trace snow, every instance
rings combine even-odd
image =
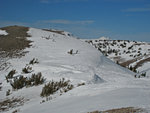
[[[89,43],[93,46],[101,51],[105,52],[103,53],[108,55],[106,56],[113,61],[115,61],[113,62],[119,61],[119,63],[125,62],[126,61],[131,60],[136,58],[137,60],[143,58],[145,56],[147,56],[147,58],[150,54],[150,44],[146,42],[140,42],[125,40],[106,40],[105,37],[102,37],[102,41],[101,39],[89,39],[83,40]]]
[[[47,101],[41,104],[42,100],[45,100],[45,98],[41,98],[40,95],[43,85],[36,86],[28,88],[23,88],[17,91],[12,91],[12,93],[9,97],[16,97],[21,96],[30,100],[22,106],[18,107],[20,113],[48,113],[46,112],[55,113],[86,113],[91,111],[100,110],[105,110],[114,108],[125,107],[137,107],[149,109],[150,107],[150,79],[148,78],[139,79],[134,77],[134,73],[125,68],[121,67],[113,62],[107,58],[100,52],[96,49],[87,43],[78,39],[74,38],[73,36],[63,35],[52,32],[45,31],[40,29],[30,28],[28,34],[32,36],[29,38],[32,42],[32,47],[24,49],[29,52],[24,57],[11,59],[9,61],[12,65],[8,70],[4,72],[0,72],[1,77],[0,80],[3,86],[2,91],[0,91],[0,100],[6,99],[6,91],[12,87],[7,83],[6,84],[5,76],[12,68],[17,70],[16,76],[20,74],[27,76],[31,76],[32,73],[36,73],[41,72],[46,79],[46,83],[52,79],[55,81],[65,78],[66,80],[70,80],[74,87],[73,89],[66,93],[64,93],[60,96],[58,92],[52,96],[52,100]],[[38,58],[39,64],[32,65],[33,72],[30,74],[22,74],[22,68],[26,66],[32,58]],[[73,54],[67,54],[72,48],[73,50]],[[80,83],[86,83],[82,86],[76,86]],[[13,111],[18,108],[15,108],[8,111],[8,113]],[[42,37],[50,37],[48,39]]]
[[[150,91],[147,91],[143,96],[143,92],[145,92],[145,89],[128,88],[124,88],[122,89],[109,91],[109,93],[107,92],[97,95],[76,96],[70,96],[66,98],[61,98],[61,97],[56,100],[51,101],[43,104],[44,105],[37,104],[39,105],[34,105],[32,106],[33,108],[36,106],[38,107],[35,109],[32,109],[32,113],[42,112],[43,113],[47,113],[47,111],[50,111],[52,113],[61,113],[59,112],[68,113],[87,113],[88,111],[99,110],[104,110],[122,107],[122,106],[126,107],[133,106],[133,104],[140,107],[149,106],[149,103],[150,99],[148,98]],[[29,109],[27,107],[26,112],[31,112],[30,106]],[[142,97],[142,102],[141,100]],[[137,99],[138,98],[140,99]],[[39,108],[41,109],[38,109]]]
[[[100,36],[99,40],[110,40],[110,38],[108,37],[103,37],[105,36],[101,37]]]
[[[0,28],[0,35],[8,35],[8,34],[5,30],[1,30]]]
[[[146,76],[149,77],[150,77],[150,62],[147,62],[145,63],[140,67],[136,69],[141,73],[146,72]]]
[[[104,80],[99,77],[99,76],[95,74],[93,77],[93,80],[92,78],[91,83],[95,83],[95,84],[104,82]]]

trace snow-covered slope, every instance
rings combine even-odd
[[[132,69],[137,70],[137,72],[141,72],[148,69],[149,67],[146,68],[143,64],[149,62],[150,60],[150,43],[146,42],[131,41],[127,40],[107,40],[95,39],[92,39],[88,40],[84,40],[96,48],[100,51],[108,58],[112,60],[112,61],[121,65],[124,67],[126,67]],[[147,75],[149,75],[148,73]],[[141,69],[138,69],[139,68]]]
[[[134,73],[114,63],[103,55],[103,54],[93,47],[83,41],[82,41],[71,36],[58,34],[56,33],[34,28],[29,28],[28,34],[32,36],[27,39],[33,41],[31,47],[26,49],[25,51],[29,51],[24,57],[11,59],[9,61],[11,65],[9,69],[4,71],[0,72],[1,77],[0,82],[2,82],[2,91],[0,91],[0,100],[5,100],[6,98],[17,97],[23,97],[26,99],[30,99],[22,105],[16,108],[11,109],[7,112],[11,112],[17,109],[20,113],[61,113],[86,113],[90,111],[99,110],[104,110],[113,108],[126,107],[137,107],[149,109],[150,107],[150,78],[143,78],[139,79],[134,77]],[[53,79],[55,81],[65,78],[66,80],[70,80],[74,87],[73,89],[67,92],[62,94],[62,95],[58,92],[51,96],[52,99],[43,103],[41,103],[45,98],[40,97],[40,94],[44,85],[35,86],[27,88],[23,88],[16,91],[12,91],[10,84],[6,82],[5,77],[11,69],[16,69],[17,73],[14,75],[17,76],[22,75],[27,77],[34,73],[41,72],[46,79],[46,83]],[[32,72],[28,74],[23,74],[21,69],[27,65],[32,58],[37,58],[39,62],[38,64],[32,65]],[[10,88],[12,95],[6,96],[6,91]],[[83,83],[86,85],[79,86],[79,84]]]
[[[124,62],[128,60],[134,59],[138,57],[148,56],[150,53],[150,43],[146,42],[141,42],[125,40],[104,40],[96,39],[92,40],[93,39],[89,40],[84,40],[94,46],[96,48],[100,50],[105,55],[110,59],[114,61],[119,61],[120,63]]]

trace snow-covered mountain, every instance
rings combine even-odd
[[[105,36],[101,37],[100,36],[99,40],[110,40],[110,38],[108,37],[103,37]]]
[[[15,53],[15,57],[5,56],[8,58],[0,57],[2,60],[5,59],[7,66],[0,71],[0,108],[0,112],[4,112],[37,113],[85,113],[97,110],[101,111],[111,109],[126,107],[130,107],[141,108],[147,111],[150,111],[150,78],[135,78],[135,74],[127,69],[120,66],[116,64],[112,61],[104,56],[103,54],[93,47],[87,43],[78,39],[67,33],[62,34],[55,31],[37,29],[33,28],[26,28],[27,32],[26,37],[26,41],[29,40],[31,46],[26,46],[26,48],[18,52],[25,53],[18,57]],[[57,87],[57,89],[54,93],[50,95],[45,97],[41,96],[42,88],[51,81],[51,85],[53,84],[57,85],[62,84],[64,79],[68,81],[64,84],[71,83],[66,87],[61,86],[62,88]],[[41,84],[35,85],[34,80],[29,81],[32,76],[40,72],[44,80]],[[10,31],[5,30],[7,34],[1,38],[10,38],[6,35],[12,36],[11,35]],[[15,38],[20,39],[25,38],[25,37],[18,36]],[[29,82],[24,82],[23,86],[21,87],[23,79]],[[14,87],[17,83],[19,84],[18,88],[14,89]],[[20,78],[20,82],[14,83]],[[1,51],[1,53],[5,53],[5,51]],[[60,84],[60,79],[62,79]],[[11,74],[8,72],[12,72]]]

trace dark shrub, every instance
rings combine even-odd
[[[146,77],[146,71],[145,73],[143,73],[139,76],[143,77]]]
[[[33,64],[38,64],[38,62],[39,64],[38,59],[33,58],[29,63],[30,64],[35,65]]]
[[[19,78],[14,78],[14,82],[12,82],[10,83],[13,89],[20,89],[24,87],[25,87],[26,83],[27,77],[25,77],[21,75],[22,76],[17,77]]]
[[[70,54],[72,55],[73,53],[73,49],[72,49],[67,53]]]
[[[46,79],[45,80],[43,76],[42,78],[42,74],[40,73],[36,74],[32,74],[32,76],[27,78],[27,77],[22,76],[22,75],[17,78],[18,77],[14,78],[14,81],[10,83],[13,89],[20,89],[24,87],[30,87],[39,85],[44,83]]]
[[[28,66],[25,66],[22,70],[23,73],[28,74],[26,73],[31,73],[32,71],[32,67]]]
[[[134,72],[137,73],[137,71],[135,67],[130,66],[129,69]]]
[[[140,50],[142,50],[142,48],[137,49]]]
[[[31,74],[33,75],[29,78],[27,78],[26,85],[27,86],[31,87],[32,86],[36,86],[44,83],[46,79],[44,79],[44,76],[43,78],[41,72],[40,72],[36,74]]]
[[[9,80],[7,79],[12,79],[14,74],[16,73],[16,69],[15,71],[14,69],[10,71],[6,77],[7,82]]]
[[[133,48],[133,44],[132,46],[128,47],[128,50]]]
[[[59,90],[63,89],[61,90],[64,90],[60,92],[66,92],[72,89],[73,87],[73,85],[69,83],[70,81],[71,80],[65,81],[64,77],[63,79],[58,82],[52,81],[54,80],[50,81],[47,85],[46,83],[45,86],[44,86],[40,95],[42,96],[40,97],[46,97],[53,94]]]

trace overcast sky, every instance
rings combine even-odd
[[[113,39],[126,39],[133,40],[150,41],[150,0],[0,0],[0,27],[11,25],[22,25],[31,27],[42,28],[50,28],[64,30],[68,31],[72,33],[76,36],[82,38],[98,38],[102,36],[109,37]]]

